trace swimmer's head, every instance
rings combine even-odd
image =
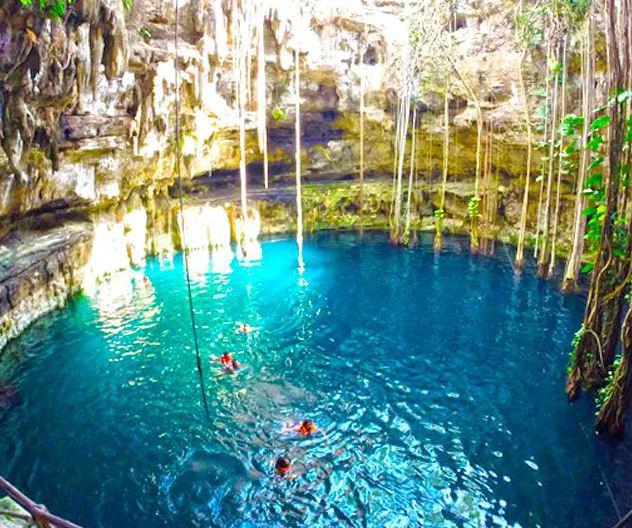
[[[276,461],[275,466],[275,471],[277,475],[284,476],[289,472],[291,468],[291,464],[289,459],[281,455]]]
[[[312,420],[306,419],[302,421],[300,426],[300,430],[304,435],[308,435],[312,433],[315,429],[315,425]]]

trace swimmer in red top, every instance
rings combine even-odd
[[[225,351],[219,359],[219,363],[225,366],[227,366],[231,364],[233,360],[232,355]]]
[[[275,472],[277,476],[283,477],[287,477],[292,468],[290,460],[284,456],[280,456],[276,461],[275,466]]]

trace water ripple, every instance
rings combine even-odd
[[[435,256],[429,243],[407,251],[388,246],[380,235],[335,234],[314,239],[305,247],[306,271],[302,277],[296,269],[296,247],[292,240],[263,244],[264,260],[255,267],[235,262],[222,266],[199,254],[193,288],[211,422],[206,421],[202,409],[180,255],[171,262],[150,261],[145,268],[102,285],[92,298],[83,297],[37,324],[9,347],[0,364],[0,385],[7,384],[21,393],[22,406],[0,410],[0,471],[51,509],[88,526],[369,527],[592,526],[613,519],[613,507],[602,484],[601,464],[623,471],[623,451],[609,452],[607,446],[587,443],[577,419],[590,428],[592,408],[586,399],[571,409],[561,396],[567,345],[581,317],[582,298],[566,297],[527,273],[515,279],[505,261],[470,257],[463,240],[448,240],[445,253]],[[322,430],[308,438],[282,431],[286,422],[297,422],[308,416]],[[244,367],[235,377],[209,358],[229,350]],[[292,459],[292,479],[274,476],[274,460],[282,455]],[[236,323],[244,321],[259,329],[250,335],[235,334]]]

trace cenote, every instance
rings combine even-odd
[[[205,419],[193,351],[181,253],[171,261],[151,260],[142,268],[101,285],[95,295],[73,299],[67,308],[41,319],[4,351],[0,365],[0,381],[17,389],[24,403],[0,414],[0,467],[7,478],[58,513],[88,526],[210,526],[233,527],[276,526],[450,526],[595,527],[617,519],[613,498],[624,486],[626,445],[611,446],[595,438],[591,428],[595,406],[588,396],[569,406],[563,392],[569,342],[582,317],[583,297],[562,294],[529,271],[517,278],[501,250],[496,258],[471,257],[465,239],[448,239],[443,254],[436,255],[427,239],[418,247],[405,249],[389,246],[383,234],[328,233],[312,237],[305,246],[306,269],[297,271],[295,242],[286,238],[263,243],[263,259],[258,263],[220,262],[207,252],[191,254],[192,287],[202,352],[210,420]],[[309,417],[327,433],[304,438],[280,432],[285,421]],[[226,375],[208,356],[232,350],[244,366],[237,376]],[[275,478],[273,466],[278,455],[287,455],[294,465],[294,479]],[[238,320],[260,329],[249,335],[234,334]]]

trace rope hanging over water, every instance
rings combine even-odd
[[[179,1],[175,0],[175,30],[174,39],[175,51],[174,60],[175,82],[175,131],[176,141],[175,164],[178,186],[178,192],[180,212],[181,236],[182,247],[189,308],[193,340],[194,344],[201,394],[201,398],[207,419],[210,421],[210,416],[207,399],[198,337],[192,293],[190,275],[187,251],[185,221],[183,209],[183,194],[180,157],[181,159],[180,132],[180,128],[179,119],[180,115],[179,96],[179,55],[178,51],[179,47]]]

